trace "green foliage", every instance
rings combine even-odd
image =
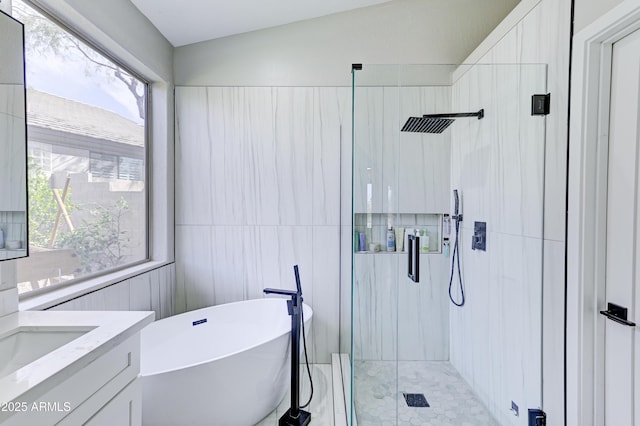
[[[112,268],[123,263],[124,258],[123,251],[127,248],[130,241],[126,231],[122,231],[120,225],[122,216],[128,212],[129,208],[127,201],[122,198],[109,206],[93,205],[86,210],[92,220],[84,220],[82,225],[78,227],[73,231],[62,234],[56,246],[73,249],[80,259],[82,269],[81,273],[86,274]]]
[[[29,205],[29,244],[33,246],[42,247],[48,247],[52,234],[58,208],[49,184],[49,178],[33,158],[30,157],[28,164],[28,183]],[[70,201],[71,191],[68,191],[66,199],[64,201],[68,212],[72,211],[74,207]]]
[[[112,268],[123,263],[124,259],[123,253],[130,243],[127,231],[121,230],[121,219],[129,210],[128,203],[122,198],[106,206],[95,204],[88,206],[77,206],[70,201],[71,190],[69,190],[64,201],[65,207],[69,213],[74,211],[87,214],[90,220],[83,220],[81,225],[70,231],[62,218],[54,248],[72,248],[80,260],[82,270],[82,274],[86,274]],[[58,210],[58,207],[49,184],[49,178],[33,158],[29,158],[29,174],[28,185],[29,197],[29,245],[45,248],[49,246]]]

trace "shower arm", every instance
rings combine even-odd
[[[449,118],[472,117],[476,117],[481,120],[484,116],[484,109],[480,109],[480,110],[476,112],[462,113],[457,113],[435,114],[424,114],[422,118],[431,118],[435,119],[442,118]]]

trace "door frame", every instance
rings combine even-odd
[[[614,43],[640,28],[640,0],[626,0],[574,36],[571,80],[571,113],[569,133],[568,201],[567,222],[567,266],[565,355],[566,411],[567,425],[595,425],[604,424],[604,400],[602,392],[596,388],[596,383],[602,383],[604,371],[601,361],[604,353],[603,348],[596,347],[596,342],[604,337],[604,319],[597,311],[605,306],[604,284],[606,240],[606,215],[609,108],[612,48]]]

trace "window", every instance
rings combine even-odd
[[[13,0],[13,15],[25,24],[25,53],[27,90],[29,233],[30,257],[18,261],[18,288],[20,293],[48,288],[116,270],[148,259],[147,228],[147,191],[145,167],[147,149],[146,136],[147,97],[148,85],[134,74],[55,22],[26,2]]]

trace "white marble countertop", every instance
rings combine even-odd
[[[154,320],[155,312],[99,311],[21,311],[0,318],[0,338],[12,334],[16,329],[44,331],[52,327],[59,328],[87,329],[91,330],[81,336],[7,375],[0,377],[0,404],[15,401],[32,401],[70,377],[90,363],[139,331]]]

